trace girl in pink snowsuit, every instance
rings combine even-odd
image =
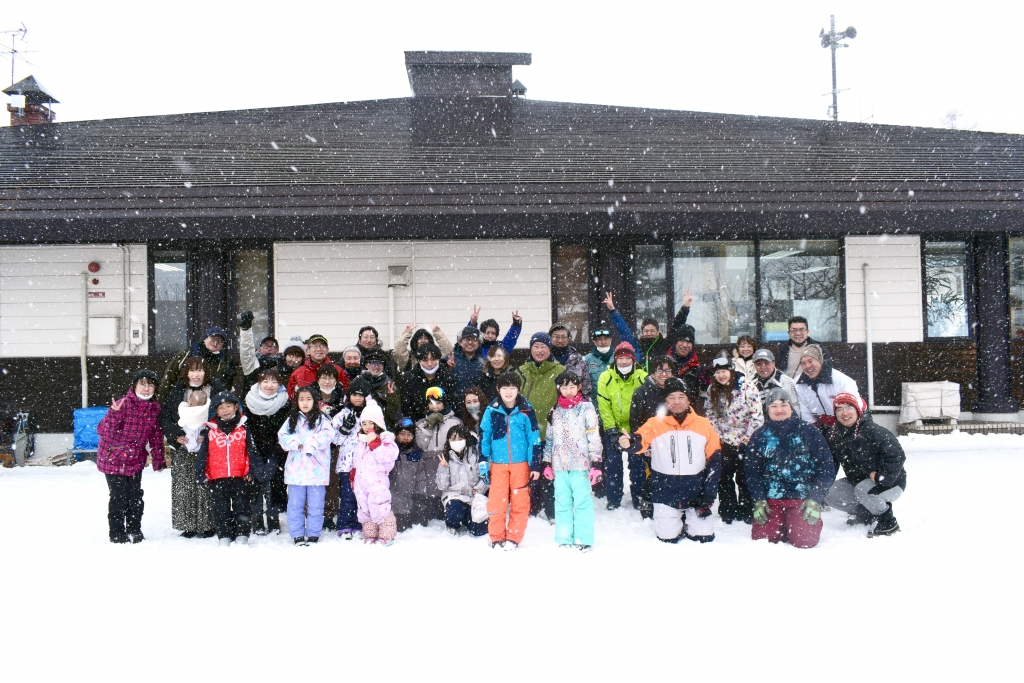
[[[358,442],[353,455],[353,489],[358,505],[357,518],[362,525],[364,543],[392,544],[397,533],[397,522],[391,508],[391,497],[389,475],[398,457],[399,449],[392,434],[386,430],[383,412],[376,402],[369,398],[360,416],[361,425]]]

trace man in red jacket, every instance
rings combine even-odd
[[[338,380],[346,392],[349,384],[348,375],[341,368],[328,359],[329,350],[328,341],[323,335],[315,334],[306,341],[307,351],[306,362],[292,373],[288,381],[287,390],[290,399],[294,399],[295,391],[298,387],[316,384],[317,371],[322,363],[326,362],[336,366],[338,373]]]

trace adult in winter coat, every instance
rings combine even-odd
[[[287,512],[290,534],[296,546],[318,542],[323,527],[325,494],[330,478],[331,445],[336,435],[330,419],[326,418],[318,408],[314,387],[302,386],[296,389],[293,406],[288,419],[282,426],[278,434],[280,446],[288,453],[285,465],[285,482],[288,486],[288,503]]]
[[[599,379],[597,390],[597,402],[605,437],[604,458],[604,477],[608,511],[620,508],[623,492],[623,453],[632,453],[629,447],[630,439],[630,413],[634,392],[646,381],[647,373],[637,364],[632,345],[622,341],[616,348],[614,354],[614,364]],[[641,510],[641,490],[646,480],[646,467],[639,455],[633,454],[629,459],[631,497],[635,509]]]
[[[705,403],[705,414],[720,438],[722,449],[722,471],[718,489],[719,505],[719,515],[727,525],[738,519],[749,523],[752,512],[752,504],[746,484],[743,466],[744,453],[750,438],[764,423],[764,418],[760,396],[754,385],[733,367],[729,358],[721,357],[714,359],[712,366],[714,372]]]
[[[593,391],[591,399],[596,402],[596,390],[600,376],[611,366],[613,353],[612,346],[612,334],[610,329],[606,327],[595,327],[591,333],[592,349],[584,358],[590,378]],[[626,322],[615,308],[612,292],[606,292],[604,303],[608,311],[608,314],[618,333],[621,341],[629,343],[633,348],[638,362],[643,362],[640,346]]]
[[[522,379],[521,393],[536,413],[542,440],[546,437],[547,418],[557,401],[558,393],[554,379],[566,369],[552,358],[552,343],[549,335],[539,331],[530,338],[530,359],[516,370]],[[550,480],[540,479],[531,483],[531,514],[537,515],[543,509],[549,521],[554,520],[554,492]]]
[[[479,376],[483,372],[485,363],[480,344],[479,333],[476,327],[466,326],[459,335],[458,346],[449,357],[448,364],[456,379],[457,395],[461,396],[468,387],[475,386]]]
[[[332,362],[328,357],[329,349],[328,341],[323,335],[315,334],[308,339],[306,343],[308,355],[303,365],[294,371],[289,378],[287,386],[289,397],[294,399],[295,392],[298,387],[316,384],[317,372],[322,364],[331,364],[337,369],[337,381],[347,390],[348,382],[348,377],[341,368]]]
[[[600,424],[594,405],[582,394],[582,379],[569,369],[559,375],[555,382],[560,394],[556,406],[549,415],[542,461],[546,464],[543,477],[554,482],[555,508],[555,540],[563,547],[574,547],[583,551],[589,551],[594,541],[594,506],[591,488],[601,476],[600,466],[603,452]]]
[[[274,466],[269,481],[257,480],[250,489],[250,498],[253,532],[259,535],[269,532],[280,533],[279,515],[287,508],[287,489],[284,483],[284,467],[287,454],[280,446],[277,435],[289,415],[290,407],[286,388],[282,385],[278,371],[274,368],[262,370],[244,400],[248,427],[260,453],[268,462],[272,461]],[[266,523],[264,526],[264,510],[266,515]]]
[[[379,335],[377,331],[374,327],[368,325],[360,328],[357,340],[357,344],[365,360],[366,355],[372,351],[379,351],[384,353],[387,360],[385,367],[385,372],[390,376],[395,378],[398,374],[398,370],[393,358],[390,353],[384,350],[379,341]]]
[[[237,369],[224,346],[227,338],[226,332],[221,327],[211,327],[206,331],[203,341],[175,355],[169,362],[166,368],[160,384],[157,400],[163,402],[180,376],[185,360],[190,357],[202,358],[207,362],[211,377],[215,377],[221,381],[226,388],[231,388],[235,378]]]
[[[756,378],[756,369],[754,363],[754,355],[757,350],[757,344],[755,338],[750,335],[742,335],[737,339],[736,346],[732,352],[732,363],[735,370],[739,373],[743,375],[748,383],[753,383]]]
[[[523,319],[518,315],[518,311],[512,311],[512,322],[503,339],[499,343],[498,338],[501,329],[495,319],[488,319],[477,325],[481,308],[474,305],[471,317],[468,322],[469,326],[477,327],[480,331],[481,350],[486,353],[498,343],[510,354],[515,348],[522,329]]]
[[[548,333],[551,340],[551,359],[560,364],[567,370],[577,375],[583,382],[583,395],[590,401],[594,400],[593,389],[594,385],[591,383],[590,374],[584,357],[570,343],[570,332],[567,326],[561,323],[557,323],[550,328]]]
[[[822,428],[834,426],[833,399],[840,393],[848,393],[860,395],[855,381],[832,367],[831,361],[825,360],[820,346],[812,343],[803,349],[800,362],[802,372],[796,380],[796,392],[800,405],[800,415],[804,421],[815,424]]]
[[[381,350],[369,352],[364,358],[364,363],[366,370],[359,376],[371,387],[371,395],[376,403],[383,409],[388,429],[393,429],[401,417],[402,409],[402,401],[398,387],[391,377],[385,373],[387,358]]]
[[[666,415],[649,419],[634,435],[632,448],[649,460],[651,471],[651,493],[654,506],[654,524],[657,537],[663,542],[674,543],[684,537],[703,544],[714,540],[714,520],[711,510],[716,494],[721,468],[721,454],[719,437],[707,419],[696,414],[691,407],[692,389],[676,377],[666,380]]]
[[[769,393],[768,420],[750,439],[744,461],[747,486],[754,501],[752,535],[753,540],[766,539],[773,544],[783,541],[800,548],[810,548],[818,543],[822,527],[820,518],[822,500],[835,480],[835,469],[831,453],[819,429],[803,421],[795,414],[791,395],[777,387]]]
[[[486,408],[481,424],[481,450],[480,475],[490,482],[488,501],[488,529],[492,548],[516,550],[524,537],[530,510],[530,481],[539,479],[542,452],[539,427],[535,411],[520,393],[521,377],[517,372],[505,372],[497,381],[499,396]]]
[[[207,424],[207,431],[196,460],[195,475],[198,484],[210,490],[215,525],[221,546],[233,543],[247,544],[251,526],[249,485],[254,481],[270,483],[277,463],[262,456],[246,424],[247,418],[242,413],[238,399],[230,392],[222,392],[211,399],[213,417]]]
[[[372,392],[367,382],[357,377],[349,386],[345,405],[334,417],[332,423],[336,433],[332,450],[333,463],[331,481],[337,481],[337,495],[330,509],[337,511],[336,528],[340,537],[345,540],[351,540],[360,527],[357,515],[357,504],[350,475],[353,466],[355,450],[359,442],[359,418]]]
[[[684,303],[675,316],[669,328],[667,337],[662,335],[657,320],[653,318],[645,318],[641,325],[641,335],[639,341],[640,349],[637,355],[645,373],[650,374],[650,359],[658,356],[667,355],[674,344],[674,340],[678,338],[679,331],[685,326],[689,314],[692,301],[692,295],[688,289],[684,296]]]
[[[869,537],[891,535],[899,531],[899,526],[892,511],[892,503],[902,495],[906,488],[905,454],[898,440],[889,431],[873,422],[864,400],[859,396],[841,392],[834,398],[834,411],[837,422],[826,434],[833,456],[842,465],[845,476],[834,483],[825,498],[827,504],[850,514],[849,524],[870,524]]]
[[[479,452],[465,426],[458,425],[449,430],[445,447],[442,452],[434,483],[441,492],[441,500],[445,515],[446,528],[453,536],[464,529],[474,536],[481,536],[487,533],[487,522],[474,522],[470,513],[474,495],[486,493],[488,487],[479,477]]]
[[[306,361],[305,343],[301,336],[296,335],[289,338],[282,354],[284,363],[278,366],[282,386],[287,387],[292,373],[302,367]]]
[[[809,324],[806,318],[799,316],[794,316],[787,321],[789,340],[778,349],[774,355],[777,368],[795,380],[802,371],[800,365],[803,352],[808,345],[818,345],[821,349],[824,363],[831,363],[831,358],[828,352],[820,343],[809,336]]]
[[[241,395],[245,396],[256,382],[260,371],[264,369],[277,368],[284,364],[284,358],[279,349],[278,341],[273,336],[267,336],[262,339],[258,347],[256,346],[252,328],[254,320],[254,315],[252,311],[245,311],[240,316],[238,337],[242,379],[241,384]]]
[[[392,357],[398,369],[403,373],[411,369],[415,361],[415,351],[424,344],[431,343],[438,346],[443,356],[447,356],[453,352],[454,348],[451,342],[437,324],[431,324],[430,330],[421,327],[417,327],[416,323],[410,323],[395,342],[395,347],[392,353]]]
[[[207,361],[200,357],[188,357],[183,361],[179,378],[163,402],[160,417],[163,434],[173,449],[172,460],[172,528],[179,531],[184,538],[196,537],[207,538],[215,533],[210,491],[197,484],[195,474],[197,451],[190,451],[187,447],[185,432],[179,424],[180,406],[188,401],[193,393],[203,392],[207,398],[207,413],[204,423],[212,413],[210,398],[227,390],[219,380],[211,376]]]
[[[428,404],[426,416],[416,422],[416,445],[423,453],[424,473],[428,482],[436,480],[436,473],[444,450],[448,432],[452,427],[463,424],[448,404],[449,396],[438,387],[431,387],[426,393]],[[428,486],[428,495],[431,499],[428,512],[432,518],[439,518],[442,511],[439,491]]]
[[[366,406],[360,415],[360,429],[357,443],[353,456],[353,490],[357,499],[358,519],[362,526],[364,543],[373,544],[391,545],[397,533],[397,521],[392,510],[389,474],[393,468],[399,452],[392,433],[387,432],[383,412],[373,399],[368,399]]]
[[[483,410],[489,402],[489,400],[484,391],[477,387],[471,387],[465,393],[462,398],[462,408],[459,414],[460,418],[475,442],[479,441],[480,430],[479,425],[482,418]]]
[[[428,343],[419,347],[416,352],[418,363],[403,376],[401,392],[403,415],[418,420],[427,414],[426,390],[435,385],[443,389],[445,396],[457,396],[457,384],[454,376],[442,359],[440,350],[436,345]]]
[[[757,349],[753,357],[753,363],[755,368],[756,376],[753,381],[761,397],[763,411],[767,414],[767,397],[772,388],[780,388],[790,393],[794,401],[795,406],[798,402],[795,383],[792,378],[776,368],[774,355],[769,349]]]
[[[97,468],[105,477],[109,492],[108,515],[109,540],[114,543],[141,542],[144,538],[141,527],[144,506],[141,476],[147,460],[147,445],[152,457],[152,465],[155,472],[165,468],[163,453],[163,436],[159,423],[160,404],[154,400],[157,387],[157,375],[149,370],[140,370],[134,374],[127,394],[121,399],[112,401],[110,409],[97,426],[98,441]]]
[[[483,405],[497,397],[496,383],[499,376],[511,368],[510,358],[509,354],[502,345],[496,343],[489,348],[485,355],[485,365],[484,370],[477,379],[476,386],[482,390],[487,398]]]
[[[683,325],[673,331],[673,339],[668,354],[676,364],[676,376],[684,381],[687,386],[696,389],[698,394],[702,392],[707,383],[703,381],[701,363],[694,347],[695,341],[695,329],[688,325]],[[692,406],[698,412],[703,409],[703,404]]]
[[[350,383],[360,375],[363,371],[363,358],[362,351],[358,345],[350,345],[343,350],[341,357],[342,362],[341,364],[342,370],[346,375]]]
[[[629,432],[634,433],[651,418],[665,415],[666,381],[676,375],[676,365],[673,359],[667,355],[652,360],[653,373],[634,391],[630,407]],[[653,518],[653,505],[650,492],[650,480],[645,471],[644,482],[640,492],[640,512],[643,519]],[[634,465],[630,464],[631,476]]]

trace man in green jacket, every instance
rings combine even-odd
[[[634,391],[642,385],[647,377],[647,373],[637,365],[635,351],[629,343],[623,342],[616,347],[613,356],[613,365],[601,375],[596,392],[602,425],[605,430],[605,464],[604,475],[608,511],[620,508],[624,486],[624,478],[622,452],[629,452],[628,460],[630,473],[631,495],[634,509],[641,510],[640,492],[646,477],[646,467],[642,457],[630,452],[630,410]]]
[[[546,333],[538,331],[530,339],[530,359],[516,370],[523,380],[522,394],[534,409],[540,432],[540,439],[543,444],[545,438],[549,415],[557,403],[559,394],[554,379],[565,370],[564,366],[552,359],[551,337]],[[531,482],[531,514],[537,515],[542,507],[550,523],[554,523],[554,500],[552,483],[544,478]]]
[[[170,360],[166,368],[157,393],[157,400],[163,402],[180,377],[181,369],[188,357],[200,357],[207,362],[211,377],[215,377],[223,382],[228,391],[231,391],[237,370],[225,347],[227,334],[223,328],[217,327],[211,327],[206,332],[202,342],[178,353]]]

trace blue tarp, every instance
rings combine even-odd
[[[74,410],[74,450],[97,450],[99,438],[96,431],[99,423],[108,412],[108,407],[91,407]]]

